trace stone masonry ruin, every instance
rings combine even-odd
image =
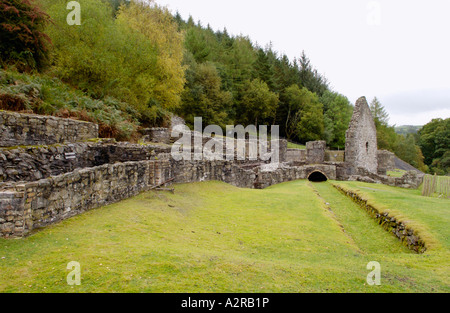
[[[357,101],[354,114],[347,133],[345,151],[328,151],[324,141],[308,142],[305,150],[288,149],[286,140],[279,140],[280,164],[274,164],[259,160],[212,161],[208,160],[176,161],[171,157],[172,144],[177,139],[172,138],[170,129],[162,128],[143,130],[143,142],[139,144],[120,142],[110,139],[98,139],[98,125],[68,119],[0,111],[0,237],[16,237],[25,236],[37,229],[99,207],[126,199],[145,191],[173,183],[184,183],[215,180],[222,181],[238,187],[262,189],[278,183],[302,179],[319,180],[355,180],[408,188],[418,188],[424,175],[413,170],[398,178],[386,176],[387,171],[394,168],[394,154],[386,151],[377,151],[376,130],[365,97]],[[203,144],[215,138],[194,134],[192,136],[202,136],[201,140]],[[174,118],[173,124],[184,123],[180,118]]]
[[[372,115],[365,97],[363,97],[357,100],[352,118],[346,134],[345,161],[354,165],[352,170],[356,170],[358,168],[363,168],[372,173],[377,173],[378,166],[377,157],[377,133],[374,121]]]

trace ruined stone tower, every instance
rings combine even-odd
[[[358,168],[362,168],[372,173],[377,173],[378,164],[377,159],[377,134],[374,120],[365,97],[362,97],[357,100],[352,118],[346,134],[345,162],[349,164],[356,172]]]

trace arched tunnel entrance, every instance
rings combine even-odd
[[[324,182],[328,180],[327,176],[321,172],[319,171],[314,171],[308,176],[308,180],[312,182]]]

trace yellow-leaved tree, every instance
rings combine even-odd
[[[141,1],[133,0],[129,3],[120,7],[117,17],[117,23],[128,26],[144,35],[156,47],[157,53],[156,67],[154,70],[155,80],[152,92],[153,101],[149,105],[155,104],[161,106],[163,109],[172,110],[179,106],[180,102],[180,96],[183,90],[185,81],[184,72],[184,67],[182,66],[183,56],[183,34],[179,31],[176,23],[167,8],[158,6],[153,0]]]

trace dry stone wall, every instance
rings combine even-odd
[[[389,213],[381,211],[369,203],[359,195],[355,192],[342,187],[343,186],[335,185],[333,186],[352,199],[356,203],[366,210],[371,217],[377,220],[380,225],[387,231],[390,232],[400,240],[404,244],[410,249],[416,252],[420,253],[424,253],[426,250],[426,244],[423,239],[421,239],[419,234],[413,229],[408,226],[407,223],[389,215]]]
[[[46,146],[26,146],[10,148],[0,148],[0,182],[33,181],[70,172],[76,169],[94,167],[110,163],[149,160],[155,159],[162,153],[170,153],[170,147],[124,143],[116,143],[110,140],[105,140],[94,142],[82,142],[70,144],[61,144]]]
[[[33,182],[15,185],[12,189],[0,192],[0,237],[22,236],[28,234],[34,229],[46,226],[79,214],[88,210],[129,198],[136,195],[152,186],[160,184],[168,180],[170,176],[170,165],[168,161],[139,161],[104,165],[97,167],[77,170],[73,172]]]
[[[232,185],[243,188],[254,188],[254,186],[256,175],[254,171],[243,168],[234,162],[224,161],[171,161],[171,170],[175,178],[174,182],[179,183],[185,183],[216,180],[225,182]]]
[[[150,128],[142,130],[143,137],[143,141],[145,142],[160,143],[169,144],[171,141],[171,134],[169,129],[167,128]]]
[[[404,188],[411,189],[416,189],[423,183],[424,173],[419,173],[415,171],[409,171],[405,173],[402,177],[393,177],[372,173],[363,168],[357,168],[357,175],[352,175],[344,180],[358,181],[370,183],[376,183],[383,184],[391,186]]]
[[[286,162],[306,162],[306,150],[296,149],[287,149],[286,156]]]
[[[5,111],[0,111],[0,147],[7,147],[27,145],[48,145],[66,142],[76,142],[98,137],[98,125],[93,123],[86,122],[48,116],[43,116],[31,114],[23,114]]]

